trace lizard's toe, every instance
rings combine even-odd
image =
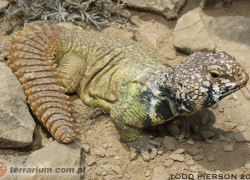
[[[140,137],[134,141],[128,142],[127,143],[130,148],[131,156],[130,154],[130,159],[133,160],[137,158],[138,154],[139,153],[140,153],[144,161],[149,161],[157,156],[157,147],[161,146],[159,145],[161,144],[153,140],[150,139],[153,137],[149,136],[142,136]]]

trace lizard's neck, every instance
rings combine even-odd
[[[152,91],[154,95],[154,96],[163,101],[166,100],[171,104],[172,104],[172,109],[171,107],[172,112],[175,116],[180,115],[184,113],[188,113],[192,111],[187,105],[185,102],[185,93],[182,88],[181,85],[180,81],[180,77],[178,73],[176,73],[174,68],[166,68],[168,69],[164,69],[157,71],[153,74],[151,74],[147,81],[147,85]]]

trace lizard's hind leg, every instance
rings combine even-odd
[[[58,70],[62,79],[64,87],[67,89],[67,93],[71,93],[75,92],[78,87],[80,83],[80,81],[84,75],[85,71],[85,59],[74,53],[68,53],[62,58],[58,67]]]

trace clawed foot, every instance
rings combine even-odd
[[[142,135],[137,139],[133,141],[127,143],[130,149],[131,154],[130,156],[131,160],[133,160],[137,158],[138,154],[142,154],[141,155],[144,161],[149,161],[157,156],[157,149],[160,145],[161,144],[153,140],[153,136],[147,135]]]

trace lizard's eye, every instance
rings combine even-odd
[[[210,76],[214,79],[216,79],[220,77],[220,74],[216,72],[210,72]]]

